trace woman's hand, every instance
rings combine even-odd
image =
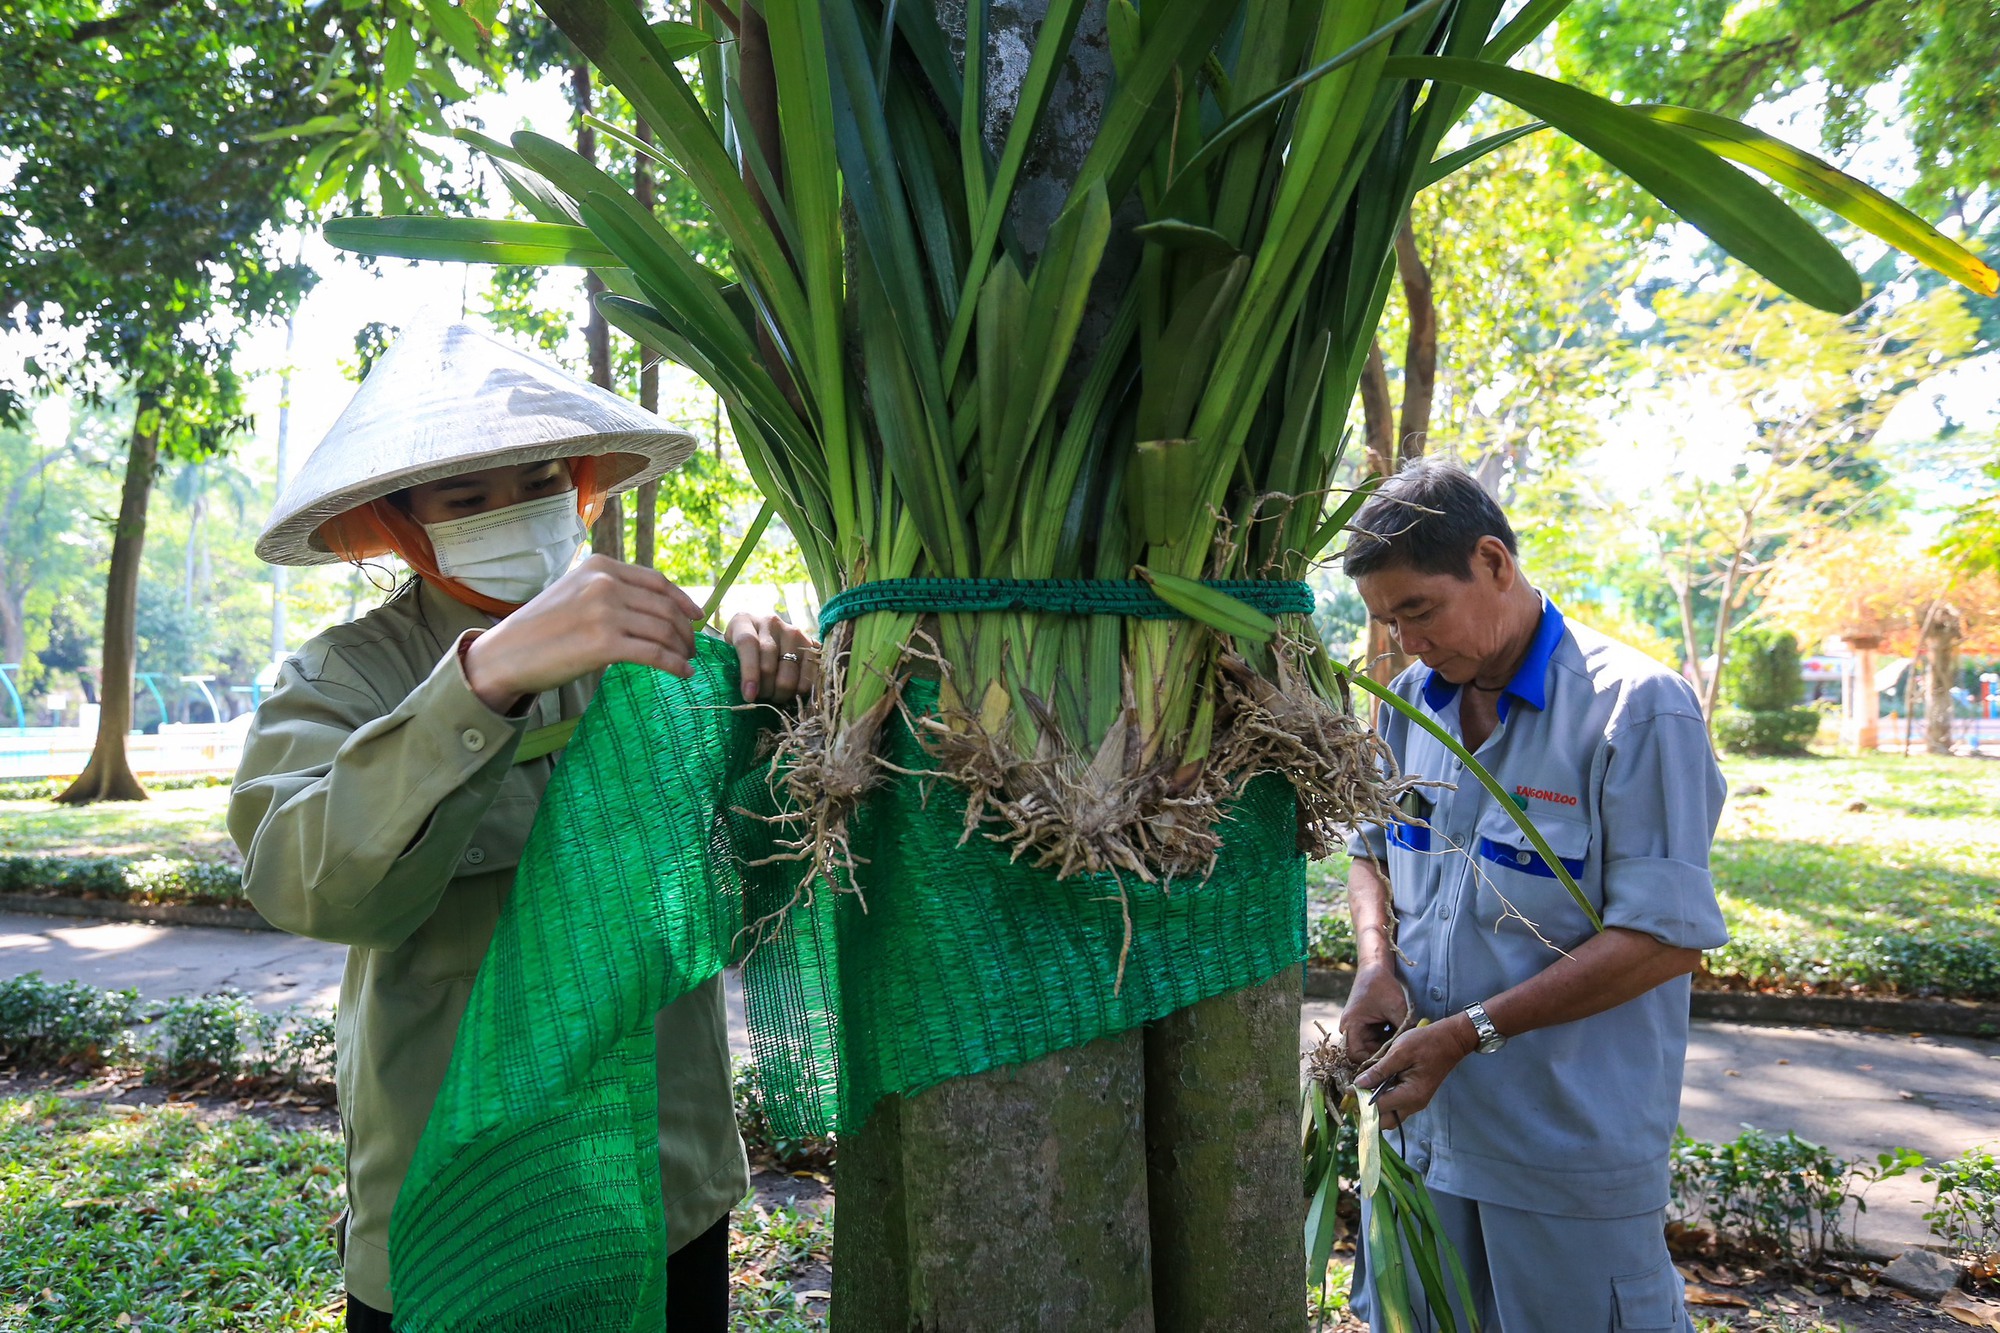
[[[685,679],[692,676],[695,624],[701,610],[689,596],[656,571],[591,554],[527,603],[475,638],[463,654],[466,677],[475,694],[496,712],[509,713],[523,700],[621,661],[656,667]]]
[[[737,651],[741,668],[741,690],[745,702],[761,701],[782,704],[813,691],[818,681],[818,645],[810,636],[774,615],[738,614],[730,619],[723,636]]]

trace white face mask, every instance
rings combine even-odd
[[[568,570],[585,539],[586,530],[577,509],[576,491],[572,490],[442,523],[423,525],[431,540],[440,572],[481,594],[505,602],[524,603],[542,591]]]

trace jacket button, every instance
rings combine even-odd
[[[1529,865],[1533,859],[1531,853],[1523,851],[1516,854],[1516,863],[1523,866]]]
[[[1435,1001],[1443,1001],[1445,994],[1444,989],[1439,986],[1431,986],[1428,993],[1431,999]]]
[[[466,863],[472,865],[481,865],[486,858],[486,854],[482,848],[473,845],[466,850],[463,858]]]
[[[482,750],[486,744],[486,739],[483,733],[477,729],[469,728],[462,733],[461,740],[467,750],[476,753]]]

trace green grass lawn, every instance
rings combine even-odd
[[[84,857],[160,855],[239,864],[241,859],[223,824],[230,790],[217,786],[155,793],[143,802],[108,802],[79,807],[64,806],[48,800],[0,800],[0,856],[17,855]]]
[[[2000,936],[2000,762],[1944,757],[1879,755],[1871,758],[1733,759],[1723,765],[1733,791],[1718,831],[1713,869],[1731,920],[1820,936],[1910,930],[1932,935]]]
[[[195,1333],[330,1333],[344,1326],[340,1278],[331,1229],[344,1204],[338,1130],[275,1128],[258,1118],[223,1118],[182,1105],[104,1109],[41,1092],[0,1099],[0,1213],[7,1237],[0,1247],[0,1329],[96,1333],[127,1328]],[[832,1218],[826,1209],[751,1205],[737,1209],[731,1239],[733,1328],[799,1333],[823,1330]]]
[[[1739,985],[1773,988],[1931,993],[2000,1000],[2000,761],[1884,754],[1870,757],[1730,758],[1722,764],[1732,790],[1720,823],[1712,861],[1719,897],[1735,940],[1709,958],[1709,970]],[[1315,866],[1315,954],[1337,960],[1351,958],[1352,942],[1340,921],[1345,859],[1336,858]]]
[[[335,1132],[275,1130],[254,1119],[217,1120],[177,1106],[102,1111],[42,1093],[0,1101],[0,1215],[6,1218],[7,1243],[0,1250],[0,1327],[43,1330],[175,1329],[208,1331],[335,1330],[342,1326],[339,1281],[330,1228],[342,1205],[339,1137]]]
[[[1733,791],[1718,830],[1713,869],[1734,941],[1711,958],[1710,969],[1756,985],[1910,991],[2000,1000],[2000,763],[1976,759],[1884,754],[1796,759],[1731,759],[1724,766]]]

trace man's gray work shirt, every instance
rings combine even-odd
[[[1547,600],[1530,652],[1498,701],[1499,724],[1474,755],[1534,823],[1607,925],[1642,932],[1672,946],[1707,950],[1727,940],[1707,863],[1725,791],[1696,699],[1685,681],[1633,649],[1575,625]],[[1445,1193],[1531,1211],[1579,1217],[1622,1217],[1664,1207],[1668,1194],[1667,1154],[1678,1116],[1691,982],[1684,975],[1597,1016],[1514,1036],[1501,1051],[1464,1058],[1404,1132],[1406,1156],[1428,1160],[1427,1179]],[[1424,788],[1405,803],[1422,822],[1363,827],[1348,850],[1387,863],[1397,922],[1398,968],[1419,1017],[1438,1020],[1533,977],[1594,933],[1588,918],[1501,805],[1434,736],[1385,706],[1378,728],[1402,773],[1456,785]],[[1398,676],[1393,688],[1461,738],[1459,689],[1418,663]]]

